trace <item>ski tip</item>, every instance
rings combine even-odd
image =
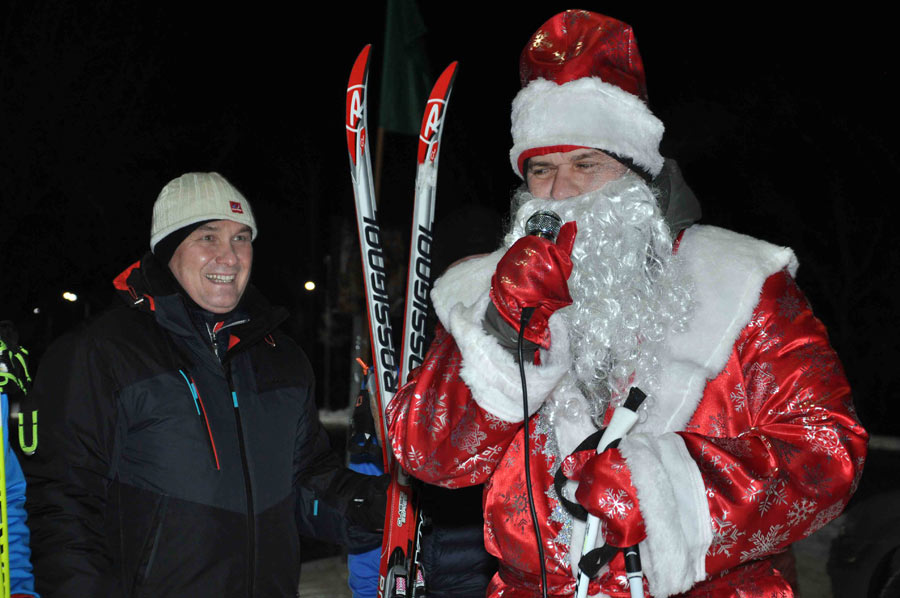
[[[352,168],[356,168],[360,163],[361,156],[367,152],[366,119],[366,89],[368,73],[368,60],[371,44],[367,44],[362,50],[354,62],[348,82],[345,117],[345,124],[348,148]]]
[[[458,65],[458,61],[454,61],[447,66],[439,77],[435,85],[435,89],[444,89],[446,92],[446,88],[452,85],[453,80],[455,77]]]
[[[354,62],[348,84],[348,92],[358,86],[364,86],[366,82],[369,55],[371,47],[371,44],[367,44],[361,51]]]
[[[427,102],[420,129],[417,162],[421,167],[427,160],[432,163],[436,163],[439,145],[441,126],[455,76],[458,62],[455,61],[448,65],[434,84]]]

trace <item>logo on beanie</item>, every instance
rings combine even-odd
[[[240,202],[234,201],[230,201],[230,207],[232,212],[235,213],[239,214],[243,214],[243,210]]]

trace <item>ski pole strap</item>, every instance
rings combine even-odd
[[[580,560],[578,566],[581,572],[591,578],[596,577],[600,570],[613,559],[620,549],[608,544],[604,544],[603,546],[595,548],[584,554]]]
[[[568,480],[562,470],[562,466],[560,466],[554,476],[554,487],[561,503],[566,510],[575,518],[583,521],[587,519],[588,513],[586,509],[577,502],[567,499],[562,490]],[[601,428],[584,439],[575,449],[573,453],[590,450],[595,453],[605,429]],[[610,449],[618,446],[619,441],[618,439],[609,445]]]
[[[26,380],[29,385],[32,381],[24,356],[28,356],[28,351],[23,347],[19,347],[19,351],[13,354],[12,354],[20,364]]]
[[[0,371],[0,388],[5,388],[6,385],[11,381],[22,390],[23,394],[26,390],[24,384],[14,374],[7,372]]]
[[[590,578],[594,578],[602,568],[612,560],[620,548],[605,544],[583,554],[579,562],[579,569]],[[554,486],[558,497],[562,505],[574,518],[585,521],[589,513],[582,505],[565,497],[563,490],[567,480],[560,466],[554,477]],[[591,434],[580,443],[573,452],[590,451],[595,453],[605,429],[605,427]],[[618,446],[619,438],[609,444],[608,448],[614,448]]]
[[[38,410],[32,410],[30,415],[32,423],[31,426],[31,444],[26,444],[25,439],[25,430],[26,426],[24,420],[24,413],[20,411],[17,416],[18,420],[18,435],[20,447],[23,453],[30,456],[35,453],[38,445]]]

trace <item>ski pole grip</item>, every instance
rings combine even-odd
[[[646,397],[645,393],[636,387],[632,387],[624,404],[615,410],[606,429],[598,444],[597,451],[599,453],[603,452],[611,443],[624,437],[631,428],[636,422],[638,418],[637,410],[640,406]]]
[[[622,439],[637,421],[638,417],[637,410],[646,398],[646,394],[637,387],[632,387],[625,402],[614,411],[609,423],[598,444],[597,453],[603,452],[614,441]],[[582,551],[583,556],[596,546],[600,528],[600,521],[595,515],[588,515],[586,529]],[[589,575],[584,571],[579,571],[576,598],[586,598],[590,579]]]

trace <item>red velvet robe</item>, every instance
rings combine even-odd
[[[825,525],[843,510],[861,475],[868,437],[856,419],[847,382],[826,333],[788,271],[797,267],[791,251],[712,227],[695,227],[687,231],[680,250],[694,279],[698,310],[687,334],[673,339],[661,379],[672,391],[657,397],[652,413],[620,445],[636,487],[649,539],[641,544],[647,590],[655,596],[727,597],[792,596],[791,589],[768,558]],[[500,571],[489,588],[489,596],[523,598],[540,594],[538,552],[527,504],[524,470],[521,394],[514,387],[512,366],[477,328],[486,303],[482,292],[499,254],[453,269],[435,287],[435,305],[442,323],[424,364],[397,393],[388,412],[394,454],[414,477],[450,488],[484,483],[485,545],[500,561]],[[559,444],[572,445],[572,426],[551,422],[539,406],[554,390],[570,362],[565,331],[551,321],[554,345],[529,372],[531,459],[531,475],[551,595],[574,596],[575,581],[568,553],[572,532],[551,485],[560,463]],[[620,555],[591,584],[590,595],[629,596]]]

